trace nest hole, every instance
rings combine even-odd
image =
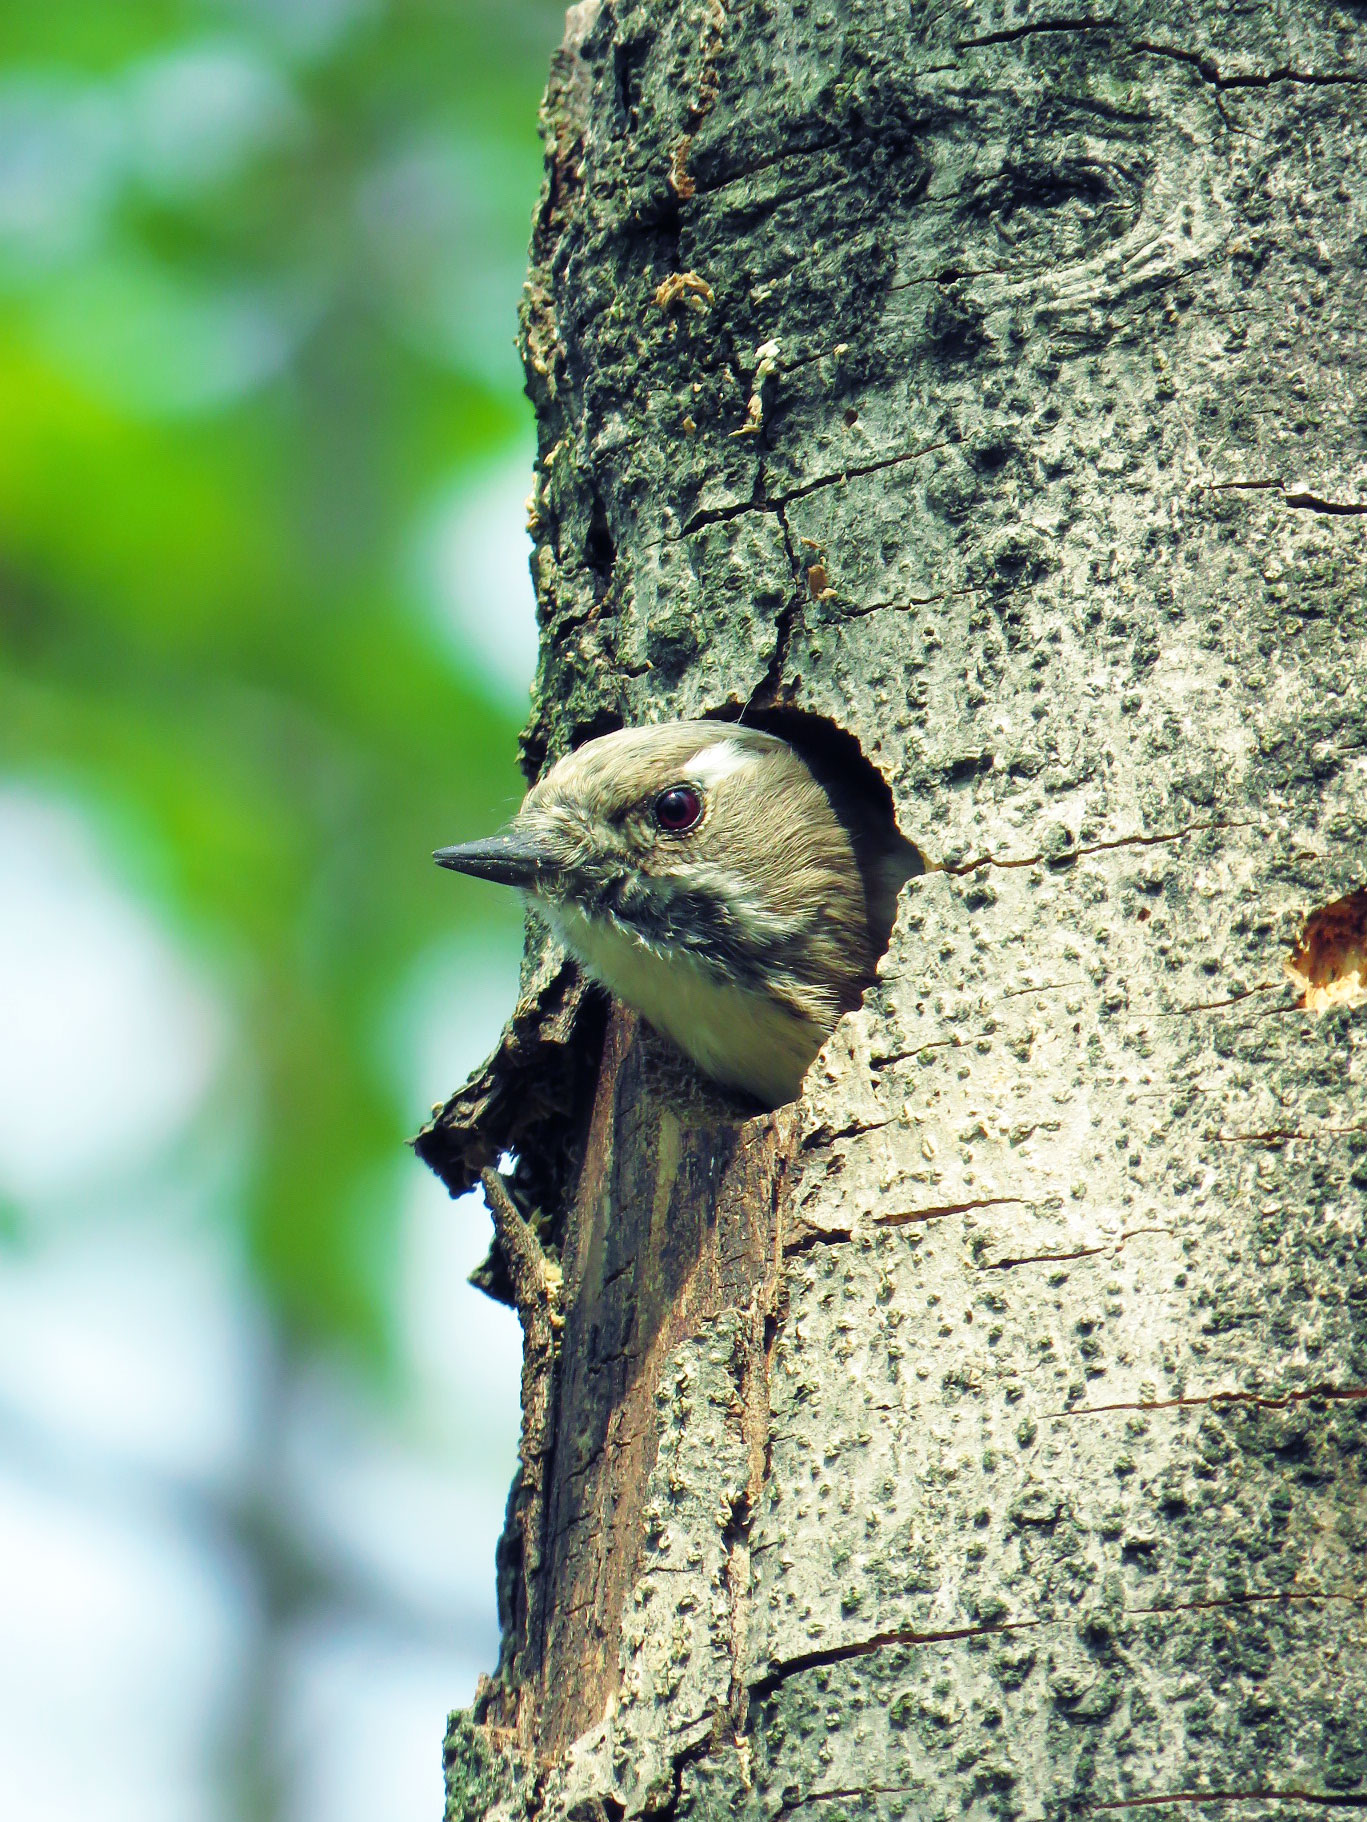
[[[1302,1007],[1318,1014],[1339,1007],[1355,1008],[1367,1005],[1367,888],[1360,888],[1313,911],[1307,918],[1295,948],[1285,963],[1286,973],[1302,992]]]

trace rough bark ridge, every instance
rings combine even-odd
[[[1363,885],[1367,836],[1364,550],[1367,546],[1367,7],[1280,0],[1245,9],[1136,0],[1089,9],[849,0],[588,0],[573,11],[547,99],[548,174],[524,324],[543,445],[532,509],[545,637],[528,766],[615,722],[789,701],[851,729],[892,785],[903,827],[942,868],[910,883],[879,986],[840,1028],[796,1107],[752,1123],[656,1091],[650,1042],[614,1019],[589,1132],[562,1124],[585,1158],[563,1240],[564,1322],[549,1438],[504,1564],[508,1645],[500,1675],[448,1738],[449,1816],[1040,1816],[1134,1805],[1255,1817],[1367,1806],[1367,1266],[1366,1014],[1347,1005],[1309,1014],[1282,970],[1308,912]]]

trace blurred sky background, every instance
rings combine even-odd
[[[541,165],[535,113],[563,12],[550,0],[0,0],[0,1813],[19,1822],[437,1822],[443,1716],[496,1661],[493,1550],[517,1447],[517,1323],[463,1282],[488,1242],[482,1206],[450,1202],[402,1143],[491,1046],[515,993],[521,922],[509,896],[433,868],[431,848],[489,830],[520,795],[514,753],[536,646],[523,519],[534,441],[512,337]]]

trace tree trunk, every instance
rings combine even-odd
[[[501,1056],[420,1141],[455,1188],[508,1147],[521,1161],[498,1231],[530,1339],[524,1455],[502,1561],[505,1661],[448,1739],[449,1817],[1048,1815],[1137,1805],[1249,1818],[1367,1806],[1367,1313],[1362,886],[1367,815],[1364,560],[1367,505],[1367,7],[1291,0],[1244,9],[1139,0],[1039,17],[1018,0],[894,6],[886,0],[587,0],[572,11],[546,104],[548,171],[525,314],[526,361],[542,439],[532,513],[544,641],[527,768],[610,726],[704,712],[796,708],[855,735],[934,869],[908,884],[879,985],[838,1029],[796,1105],[750,1121],[686,1083],[650,1034],[614,1011],[592,1090],[598,1037],[556,955],[539,951]],[[560,1251],[564,1292],[536,1266],[536,1240]]]

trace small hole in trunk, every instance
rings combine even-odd
[[[1308,1011],[1323,1012],[1339,1006],[1353,1008],[1367,1005],[1367,888],[1360,888],[1310,913],[1294,951],[1285,963],[1287,973],[1302,991],[1302,1004]]]

